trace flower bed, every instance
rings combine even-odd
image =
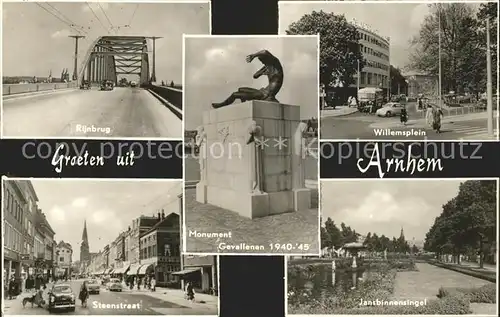
[[[487,284],[481,287],[471,288],[445,288],[441,287],[438,292],[438,298],[446,298],[457,294],[461,294],[468,298],[471,303],[496,303],[497,296],[496,291],[496,284]]]

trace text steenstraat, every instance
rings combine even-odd
[[[115,303],[111,304],[107,303],[102,303],[98,301],[92,301],[92,307],[95,309],[106,309],[133,310],[141,310],[143,304],[139,303]]]

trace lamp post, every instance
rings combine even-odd
[[[438,64],[439,69],[438,88],[439,89],[438,94],[438,102],[439,108],[442,108],[442,73],[441,52],[441,5],[439,4],[435,4],[437,5],[438,13],[438,22],[439,26],[438,33],[438,60],[439,66]]]
[[[493,100],[492,91],[492,84],[491,61],[490,38],[490,24],[489,17],[486,17],[486,47],[487,69],[487,118],[488,134],[493,137],[494,133],[493,122],[493,105],[492,98]]]

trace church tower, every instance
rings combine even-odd
[[[88,239],[86,221],[85,219],[84,223],[84,227],[82,235],[82,239],[80,249],[80,263],[85,266],[89,265],[90,260],[90,256]]]
[[[406,241],[405,238],[404,234],[403,227],[401,227],[400,240],[402,241]]]

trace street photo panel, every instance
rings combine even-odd
[[[210,34],[210,4],[201,2],[157,3],[81,2],[23,2],[3,2],[2,119],[2,137],[13,138],[46,138],[50,137],[77,138],[159,138],[182,139],[182,37],[183,33]]]
[[[3,251],[3,315],[46,315],[57,313],[76,315],[218,315],[219,300],[218,296],[219,266],[217,256],[195,256],[182,254],[182,181],[154,180],[143,181],[101,180],[22,179],[2,178],[2,210],[4,226]]]
[[[407,2],[403,1],[357,2],[279,2],[279,34],[321,34],[320,96],[319,102],[320,114],[321,139],[350,140],[498,140],[498,74],[497,67],[498,45],[498,2]]]
[[[395,180],[321,181],[321,209],[322,213],[321,234],[321,257],[289,257],[287,264],[287,288],[288,314],[303,315],[321,314],[326,315],[459,315],[497,316],[497,275],[498,179],[445,179],[435,180],[413,179]]]
[[[317,120],[319,36],[196,36],[186,35],[184,39],[185,133],[185,178],[186,182],[185,203],[185,251],[190,253],[259,254],[320,254],[319,243]]]

